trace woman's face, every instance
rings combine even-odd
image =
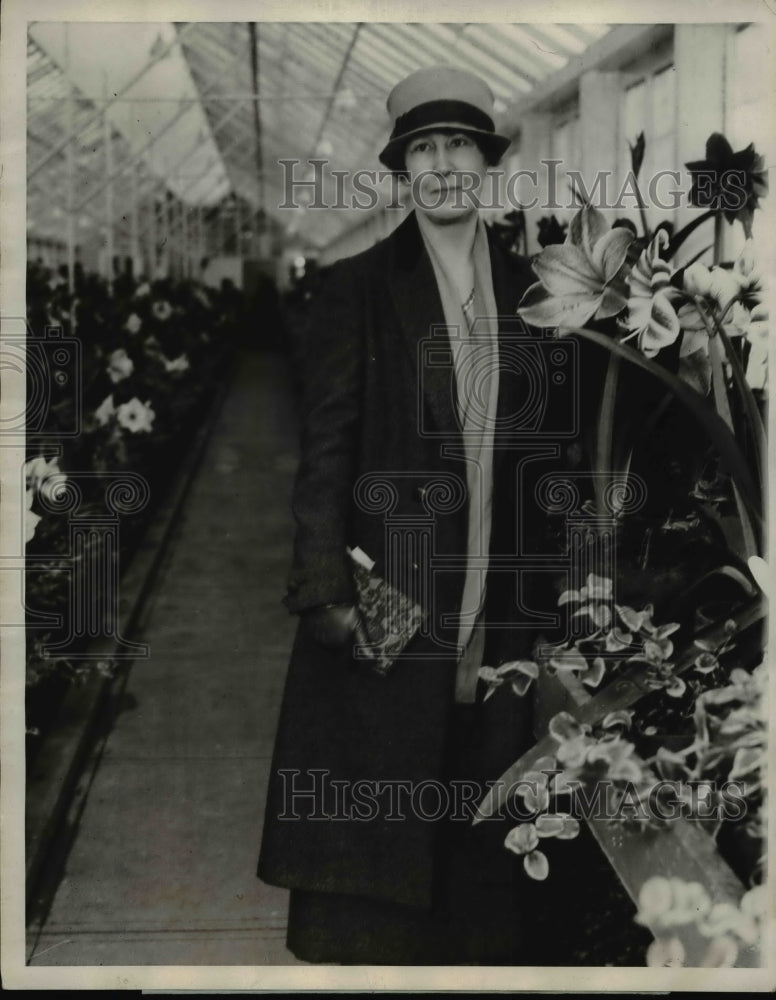
[[[412,138],[405,147],[405,165],[413,201],[417,209],[432,221],[442,224],[457,221],[476,211],[479,204],[477,194],[488,168],[485,157],[475,140],[467,133],[448,130],[426,132]]]

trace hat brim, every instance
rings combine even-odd
[[[511,139],[494,132],[477,129],[467,125],[444,121],[428,124],[391,139],[386,145],[379,155],[380,161],[391,170],[395,172],[402,172],[406,169],[404,161],[404,150],[407,144],[414,136],[436,130],[441,130],[461,132],[474,136],[492,164],[497,163],[502,157],[511,144]]]

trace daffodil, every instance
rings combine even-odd
[[[610,229],[601,213],[586,204],[572,219],[565,242],[561,245],[548,245],[535,259],[532,266],[539,280],[526,291],[517,313],[528,323],[538,327],[557,327],[560,331],[582,325],[592,319],[599,320],[615,316],[627,306],[627,251],[634,237],[632,233],[621,227]]]

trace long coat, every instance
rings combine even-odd
[[[433,332],[445,320],[432,266],[413,213],[387,239],[331,268],[305,343],[302,457],[292,499],[297,529],[287,603],[294,614],[327,603],[351,603],[355,597],[345,546],[358,546],[375,561],[375,570],[420,599],[429,614],[429,634],[415,637],[388,677],[379,676],[353,657],[351,648],[323,649],[299,626],[290,662],[272,764],[258,874],[266,882],[291,888],[358,895],[420,907],[431,904],[434,874],[435,825],[406,805],[393,820],[389,803],[381,798],[377,816],[363,820],[338,818],[346,815],[331,780],[418,783],[443,779],[454,699],[456,623],[444,618],[459,611],[464,578],[463,561],[432,572],[433,558],[411,540],[433,523],[432,556],[466,554],[466,479],[455,409],[454,374],[447,335]],[[509,253],[489,234],[494,290],[498,308],[500,347],[511,330],[520,298],[533,279],[528,262]],[[515,498],[510,488],[509,449],[499,447],[498,435],[494,455],[494,506],[491,552],[512,552]],[[513,413],[525,391],[525,372],[500,369],[498,415]],[[489,631],[485,662],[493,663],[527,651],[513,646],[510,629]],[[486,613],[501,623],[509,600],[507,580],[490,575]],[[386,555],[386,535],[403,518],[404,542]],[[522,741],[530,745],[530,723],[521,715]]]

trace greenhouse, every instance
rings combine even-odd
[[[157,988],[174,967],[177,986],[436,988],[575,988],[581,968],[599,988],[685,988],[708,969],[710,989],[772,989],[773,894],[767,887],[767,508],[769,171],[774,158],[774,25],[748,3],[707,22],[605,23],[592,4],[577,21],[219,20],[159,21],[31,19],[6,23],[5,82],[26,77],[20,179],[25,181],[26,260],[17,291],[4,287],[3,378],[22,378],[22,416],[1,419],[19,499],[7,594],[25,623],[17,674],[3,667],[21,706],[5,736],[5,754],[24,758],[24,828],[11,850],[23,905],[6,922],[8,983],[113,984],[97,968],[130,966],[123,988]],[[25,303],[26,321],[9,320],[11,298]],[[454,979],[422,978],[455,965]]]

